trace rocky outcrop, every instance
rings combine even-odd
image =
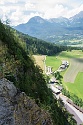
[[[53,125],[52,122],[51,118],[49,114],[50,113],[48,113],[44,111],[39,107],[37,105],[34,100],[33,100],[29,97],[23,92],[18,92],[15,86],[14,86],[12,82],[11,82],[6,79],[1,79],[0,82],[0,125]]]

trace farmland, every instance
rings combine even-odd
[[[73,93],[79,97],[83,99],[83,72],[79,72],[77,75],[75,80],[73,84],[68,82],[69,83],[64,83],[67,84],[67,87],[69,91]]]
[[[57,59],[57,56],[48,56],[47,55],[46,60],[45,62],[47,66],[49,66],[53,67],[53,71],[57,70],[61,63],[61,61],[58,57]]]
[[[53,67],[53,71],[57,70],[61,64],[61,63],[63,60],[67,60],[69,61],[69,65],[68,69],[67,69],[62,72],[61,71],[61,75],[63,75],[63,79],[62,81],[65,88],[71,92],[75,94],[81,98],[83,99],[83,52],[80,50],[74,50],[70,52],[69,50],[69,52],[65,51],[58,54],[59,55],[51,56],[46,56],[46,60],[45,62],[47,66],[51,66]]]
[[[44,61],[46,56],[44,55],[33,55],[33,57],[35,60],[36,64],[40,66],[40,67],[44,72]]]
[[[71,58],[70,61],[70,66],[64,75],[64,82],[67,82],[74,83],[76,77],[78,73],[79,72],[83,72],[83,58]]]
[[[64,75],[63,76],[63,84],[67,89],[68,90],[73,93],[77,95],[78,96],[83,99],[83,52],[79,50],[76,51],[75,49],[74,51],[68,52],[65,51],[65,52],[60,53],[57,57],[58,60],[68,60],[70,64],[69,68],[60,74]],[[50,66],[50,62],[49,60],[49,64]]]

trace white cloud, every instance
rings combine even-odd
[[[0,1],[0,4],[3,5],[4,3],[4,1]]]
[[[29,19],[35,16],[43,16],[37,12],[28,14],[28,15],[23,13],[23,12],[18,9],[16,12],[13,12],[10,18],[10,19],[12,23],[11,25],[18,25],[19,24],[28,22]]]
[[[35,9],[35,5],[29,2],[28,1],[25,5],[25,9],[27,10],[31,10]]]
[[[19,0],[0,0],[0,4],[3,3],[1,4],[12,3],[17,3],[21,1]]]
[[[51,8],[46,11],[44,17],[47,18],[54,18],[62,16],[64,16],[64,14],[66,14],[68,10],[68,8],[67,7],[63,7],[63,5],[60,5],[56,4],[54,8]]]
[[[20,23],[24,23],[28,21],[31,17],[36,16],[40,16],[44,18],[53,18],[61,16],[68,17],[68,18],[80,12],[81,11],[83,11],[83,4],[82,0],[77,1],[75,0],[50,0],[52,1],[48,0],[0,0],[0,18],[5,19],[6,16],[11,21],[12,25],[16,25]]]
[[[65,13],[65,17],[69,18],[75,15],[81,11],[83,11],[83,4],[79,6],[79,7],[68,11],[66,15]]]

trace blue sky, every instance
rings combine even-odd
[[[78,13],[81,11],[83,11],[83,0],[0,0],[0,19],[4,20],[8,19],[10,20],[10,24],[14,26],[14,25],[18,25],[19,24],[28,22],[29,19],[35,16],[41,16],[43,18],[47,19],[52,18],[56,18],[61,16],[69,18]]]

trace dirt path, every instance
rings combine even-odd
[[[70,61],[70,65],[67,71],[64,76],[64,81],[67,82],[74,83],[74,81],[78,73],[79,72],[83,72],[83,58],[71,58]]]

